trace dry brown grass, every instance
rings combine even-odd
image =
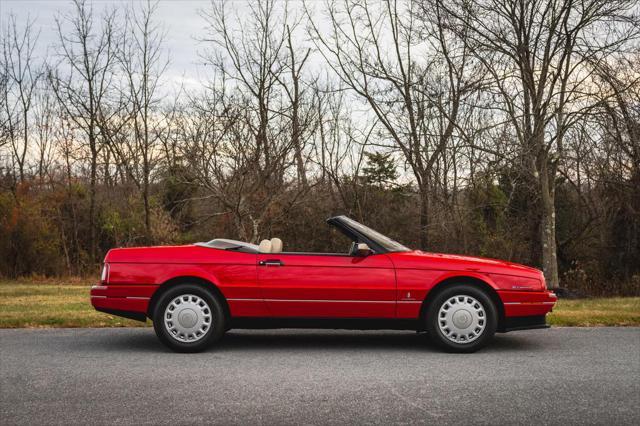
[[[553,312],[548,316],[548,321],[551,325],[564,326],[636,326],[640,325],[640,297],[627,297],[623,298],[617,297],[615,298],[596,298],[569,300],[565,299],[560,299]]]
[[[89,294],[90,284],[96,278],[44,279],[31,279],[10,280],[0,280],[0,328],[45,327],[100,327],[149,326],[150,322],[145,323],[129,320],[95,311],[90,303]],[[561,299],[552,314],[548,316],[549,324],[560,326],[640,326],[640,296],[628,298],[600,298],[571,300]]]
[[[89,291],[90,287],[86,280],[74,279],[69,281],[65,280],[37,280],[0,281],[0,328],[47,327],[106,327],[145,326],[145,323],[130,320],[98,312],[90,305]]]

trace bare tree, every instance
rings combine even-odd
[[[148,1],[139,10],[132,6],[126,13],[124,35],[118,57],[119,67],[125,77],[123,92],[121,114],[116,117],[119,122],[114,126],[122,130],[114,135],[108,128],[103,130],[109,139],[109,145],[141,192],[144,208],[144,219],[146,239],[151,242],[152,237],[150,195],[150,180],[159,155],[161,151],[158,146],[163,121],[160,112],[161,93],[160,83],[162,76],[168,65],[168,59],[163,49],[164,30],[153,20],[159,4]]]
[[[36,66],[34,62],[34,55],[39,34],[34,31],[33,21],[27,18],[24,28],[20,29],[15,16],[10,14],[6,30],[2,37],[2,66],[5,83],[3,89],[4,128],[6,129],[14,160],[17,165],[19,181],[24,182],[30,135],[30,114],[33,104],[37,86],[42,73]]]
[[[459,35],[464,35],[467,44],[478,60],[482,61],[492,77],[500,102],[497,109],[506,117],[520,146],[520,159],[535,181],[541,216],[540,237],[542,249],[542,261],[546,279],[550,287],[555,288],[559,284],[557,254],[555,206],[555,182],[559,165],[563,158],[563,138],[581,108],[588,72],[583,65],[589,60],[601,61],[609,53],[638,32],[628,12],[635,2],[625,1],[591,0],[580,2],[572,0],[551,1],[525,0],[490,0],[471,3],[460,1],[444,2],[439,0],[443,9],[456,18],[454,25]],[[607,33],[598,33],[602,28],[617,28]]]
[[[595,64],[596,82],[600,100],[591,118],[580,123],[582,127],[588,129],[588,150],[582,155],[583,167],[582,174],[587,176],[590,181],[603,188],[603,195],[607,202],[603,203],[584,202],[588,211],[596,210],[605,216],[607,225],[616,230],[616,237],[611,239],[610,244],[616,248],[611,251],[615,254],[611,267],[616,269],[628,280],[633,279],[635,261],[640,255],[640,174],[640,79],[636,71],[640,65],[640,50],[637,48],[614,60]],[[577,190],[582,191],[579,175],[575,178]],[[592,224],[599,215],[592,213],[588,225]],[[566,242],[577,241],[574,234]],[[580,174],[580,165],[576,163],[575,171]],[[581,193],[582,200],[588,196]],[[597,138],[595,144],[592,138]]]
[[[331,27],[329,36],[312,22],[310,33],[329,65],[342,82],[368,104],[384,132],[383,139],[391,142],[393,148],[400,151],[412,172],[418,188],[420,204],[420,244],[422,248],[428,247],[429,206],[434,166],[456,131],[456,124],[462,102],[478,85],[480,77],[472,72],[474,64],[469,60],[466,50],[445,29],[440,7],[435,9],[436,17],[428,20],[419,17],[414,3],[402,3],[394,0],[376,3],[345,0],[340,2],[332,1],[326,6]]]
[[[271,124],[277,96],[278,75],[283,72],[280,66],[285,40],[286,28],[283,23],[287,16],[278,18],[275,1],[270,0],[249,5],[249,13],[241,18],[229,10],[227,1],[212,2],[211,9],[202,13],[209,26],[210,37],[204,40],[213,44],[215,50],[210,51],[204,59],[220,72],[241,91],[243,96],[249,101],[251,120],[256,146],[256,166],[267,174],[272,167],[276,147]]]
[[[616,169],[640,185],[640,78],[634,72],[640,64],[640,51],[637,51],[632,55],[614,61],[594,63],[594,71],[597,77],[599,100],[597,104],[597,112],[604,110],[606,118],[605,122],[601,123],[607,134],[628,161],[622,161]],[[596,113],[596,118],[601,117]],[[610,122],[612,126],[606,123]]]
[[[228,122],[219,124],[232,133],[234,141],[227,146],[231,168],[227,167],[225,177],[220,173],[201,174],[207,179],[206,187],[220,200],[221,189],[228,191],[226,198],[234,201],[232,210],[237,228],[252,240],[257,240],[271,207],[287,198],[286,173],[290,165],[296,163],[299,181],[305,182],[306,178],[303,150],[308,128],[313,126],[315,111],[306,99],[302,71],[309,54],[309,49],[299,53],[291,38],[298,23],[289,16],[286,3],[282,8],[276,1],[269,0],[249,4],[247,13],[241,17],[229,10],[228,2],[212,2],[211,8],[202,13],[209,26],[209,35],[205,40],[213,47],[205,54],[205,60],[214,70],[209,94],[219,97],[226,108],[217,117]],[[221,163],[215,161],[210,164],[220,171]],[[230,177],[234,182],[232,186],[227,183]],[[223,160],[219,155],[211,159]],[[299,192],[306,190],[304,183]]]
[[[11,109],[6,107],[9,99],[9,88],[8,77],[4,61],[0,61],[0,146],[3,150],[0,153],[4,152],[5,145],[8,145],[11,139],[11,133],[12,115],[8,115]],[[0,158],[0,162],[5,163],[4,154]]]
[[[366,150],[370,148],[370,144],[375,132],[376,120],[370,118],[364,125],[355,123],[353,110],[350,105],[352,99],[345,87],[335,86],[329,81],[322,84],[317,80],[313,85],[316,93],[316,104],[318,120],[318,127],[313,148],[313,155],[314,161],[320,168],[319,184],[321,188],[328,188],[335,205],[340,205],[342,209],[353,210],[361,217],[363,212],[359,203],[358,184],[358,178],[364,163]],[[352,204],[348,192],[354,193],[354,199]]]
[[[85,0],[74,0],[74,11],[72,15],[56,18],[58,37],[57,55],[59,60],[47,74],[53,91],[65,115],[83,135],[83,141],[89,152],[90,161],[89,192],[90,203],[89,212],[89,245],[90,261],[96,262],[96,228],[95,224],[96,206],[96,189],[99,155],[105,144],[104,138],[100,131],[100,125],[109,113],[107,102],[113,82],[113,69],[115,64],[118,42],[116,28],[116,11],[105,11],[101,19],[96,21],[91,7],[86,4]]]
[[[59,112],[56,108],[54,97],[49,88],[41,86],[36,95],[34,110],[34,122],[35,128],[33,132],[35,139],[35,143],[37,150],[37,174],[41,183],[45,181],[45,176],[49,174],[50,168],[54,161],[56,153],[54,149],[54,144],[53,140],[55,131],[54,126],[58,125]]]
[[[302,57],[298,57],[298,52],[292,40],[292,33],[297,25],[292,26],[286,25],[286,57],[283,61],[282,67],[289,70],[290,77],[289,81],[281,79],[279,75],[275,75],[285,92],[290,104],[290,112],[284,112],[290,116],[291,124],[291,142],[293,146],[297,170],[298,178],[303,187],[308,188],[308,182],[305,167],[305,161],[303,157],[303,153],[305,136],[305,130],[312,130],[312,123],[315,118],[312,104],[304,105],[305,95],[305,89],[302,75],[302,71],[311,53],[311,49],[307,47],[306,51],[302,51]],[[307,109],[304,112],[305,105]]]

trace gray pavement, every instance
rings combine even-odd
[[[165,349],[148,329],[127,329],[0,330],[0,424],[365,424],[640,424],[640,328],[555,328],[498,335],[489,347],[473,355],[444,354],[427,342],[425,336],[409,332],[382,332],[302,330],[230,331],[217,348],[198,354],[175,354]]]

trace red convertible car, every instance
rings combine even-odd
[[[473,352],[488,343],[494,333],[546,327],[545,315],[551,311],[557,299],[554,293],[547,290],[543,274],[537,269],[504,261],[472,257],[431,253],[413,250],[345,216],[337,216],[326,220],[352,241],[347,253],[286,252],[280,239],[263,240],[259,245],[225,239],[183,246],[124,248],[110,250],[105,259],[100,284],[91,287],[91,303],[98,311],[142,321],[151,318],[158,338],[169,347],[180,352],[201,351],[218,340],[231,328],[330,328],[353,329],[401,329],[425,331],[446,350],[457,352]]]

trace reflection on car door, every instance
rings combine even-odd
[[[258,281],[270,313],[275,317],[338,318],[395,318],[396,290],[395,274],[391,260],[384,253],[362,257],[334,254],[324,254],[278,253],[278,254],[258,254]]]

